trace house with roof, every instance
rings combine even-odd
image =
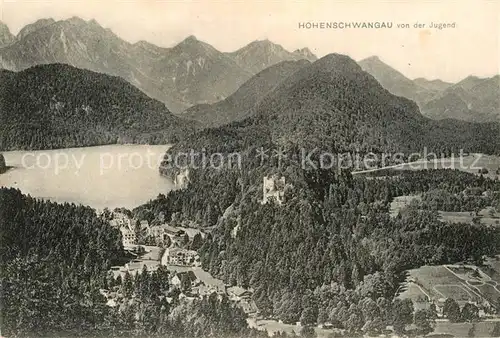
[[[112,266],[110,270],[113,274],[113,277],[116,278],[119,276],[123,279],[127,272],[132,275],[134,275],[142,272],[144,265],[148,271],[154,271],[158,269],[160,262],[156,260],[141,260],[135,259],[122,266]]]
[[[193,271],[189,270],[188,271],[180,272],[177,273],[171,278],[170,283],[172,286],[180,289],[182,287],[182,283],[189,283],[191,287],[199,286],[202,282],[198,279]]]
[[[198,267],[201,265],[200,258],[197,252],[193,250],[189,250],[176,247],[172,248],[167,248],[164,253],[161,260],[161,265],[167,265],[191,267]]]
[[[251,290],[242,288],[238,286],[235,286],[227,288],[227,293],[229,297],[229,299],[235,301],[239,301],[244,299],[247,300],[251,299],[253,293]]]
[[[166,241],[168,236],[170,238],[172,242],[174,242],[178,241],[181,237],[185,235],[186,232],[182,229],[170,226],[166,224],[161,224],[163,225],[152,226],[148,228],[148,235],[152,237],[153,237],[159,241]]]
[[[147,260],[134,260],[124,265],[128,272],[134,272],[136,271],[141,272],[144,267],[145,266],[148,271],[153,271],[157,269],[159,265],[159,261]]]

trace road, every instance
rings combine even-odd
[[[417,161],[409,162],[390,166],[380,167],[382,168],[377,168],[351,172],[352,175],[362,174],[367,173],[379,171],[389,169],[403,168],[405,166],[409,166],[415,164],[419,164],[432,163],[428,161],[419,160]]]

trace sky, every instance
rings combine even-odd
[[[39,19],[51,17],[57,20],[78,16],[86,20],[95,19],[103,26],[110,29],[122,38],[130,42],[145,40],[160,46],[171,47],[191,34],[224,52],[233,51],[255,40],[268,39],[290,50],[306,47],[320,57],[333,52],[350,55],[355,61],[374,55],[410,78],[422,77],[456,82],[470,75],[484,77],[498,74],[500,66],[500,1],[472,0],[450,1],[412,0],[316,1],[243,1],[201,0],[197,1],[109,0],[0,0],[0,18],[15,35],[23,26]],[[392,23],[392,28],[308,29],[298,27],[302,23],[317,23],[321,22],[379,22]],[[454,24],[455,28],[436,29],[428,27],[432,23]],[[398,28],[397,24],[409,24],[410,28]],[[416,23],[425,24],[425,27],[415,27]]]

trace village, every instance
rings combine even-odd
[[[122,235],[123,247],[133,258],[124,264],[117,266],[112,266],[110,271],[115,279],[119,278],[123,280],[126,274],[134,275],[139,274],[143,271],[155,271],[161,266],[166,267],[170,273],[169,278],[170,286],[179,292],[179,299],[189,301],[216,293],[218,295],[227,295],[230,301],[239,307],[250,316],[257,316],[258,310],[252,298],[253,290],[235,286],[226,285],[223,281],[216,278],[201,268],[200,258],[196,250],[205,233],[199,229],[182,227],[176,227],[166,224],[150,226],[147,221],[138,221],[133,219],[125,213],[115,210],[112,214],[111,225],[119,229]],[[119,296],[117,292],[110,292],[110,290],[102,290],[102,294],[108,299],[107,306],[116,306],[115,298]],[[138,244],[136,227],[140,228],[149,242],[158,245],[150,245]]]
[[[133,257],[122,265],[112,266],[110,272],[115,280],[119,279],[124,280],[126,274],[133,276],[144,271],[152,272],[162,266],[167,268],[169,272],[169,283],[171,288],[179,293],[179,300],[188,302],[208,296],[214,293],[220,296],[226,295],[232,303],[243,310],[248,315],[247,322],[249,327],[264,331],[271,335],[281,332],[291,333],[299,333],[302,326],[300,322],[294,323],[285,323],[280,320],[262,317],[253,299],[253,289],[227,285],[221,280],[214,277],[208,272],[202,269],[199,255],[192,244],[196,242],[195,237],[201,236],[202,239],[207,234],[203,231],[194,227],[171,226],[166,223],[159,225],[151,225],[146,221],[135,221],[129,214],[116,210],[111,213],[110,224],[121,231],[123,248]],[[283,204],[284,192],[284,179],[277,177],[264,177],[262,205],[273,201],[279,205]],[[118,300],[121,296],[118,290],[107,290],[101,289],[101,293],[107,300],[107,305],[111,307],[118,306]],[[325,337],[333,332],[344,332],[328,325],[321,325],[315,328],[319,337]],[[137,243],[135,226],[139,226],[151,243],[153,242],[158,245],[145,245]],[[173,298],[167,297],[167,301],[171,302]],[[238,229],[234,228],[234,236]]]

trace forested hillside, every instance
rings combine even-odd
[[[305,171],[292,162],[284,162],[281,169],[271,165],[262,166],[257,162],[240,170],[231,169],[215,170],[191,170],[189,184],[185,189],[174,191],[140,208],[153,216],[162,213],[169,219],[194,221],[203,226],[215,227],[200,250],[203,267],[230,284],[251,287],[255,290],[254,299],[263,315],[280,318],[286,322],[319,323],[329,322],[354,334],[362,331],[378,333],[387,325],[395,324],[394,313],[398,311],[394,297],[406,270],[426,265],[452,263],[462,261],[482,262],[482,256],[496,254],[500,245],[500,229],[479,224],[449,224],[439,220],[437,210],[456,210],[473,212],[490,205],[500,205],[500,185],[498,181],[454,170],[410,171],[380,179],[353,177],[348,173],[336,174],[329,170],[315,170]],[[262,204],[262,177],[273,173],[286,178],[284,205],[272,203]],[[389,205],[394,196],[423,194],[423,204],[408,208],[394,219],[389,214]]]
[[[161,213],[169,219],[194,221],[204,226],[214,227],[200,251],[203,267],[231,284],[249,286],[255,290],[254,299],[262,313],[289,322],[318,323],[329,322],[354,334],[361,332],[379,333],[387,325],[393,324],[399,333],[405,330],[397,314],[405,306],[393,300],[405,270],[428,264],[440,264],[468,260],[480,262],[483,255],[496,254],[500,244],[500,229],[477,224],[450,224],[440,221],[435,207],[474,212],[486,206],[498,205],[500,186],[498,182],[483,177],[451,170],[408,172],[379,179],[350,176],[350,168],[344,171],[306,167],[301,159],[301,150],[318,149],[332,153],[383,154],[433,151],[447,155],[464,151],[499,153],[498,124],[473,124],[454,120],[435,122],[421,115],[416,104],[404,98],[392,95],[347,56],[329,55],[309,66],[303,67],[281,83],[256,105],[250,118],[224,126],[200,131],[170,149],[160,170],[165,175],[175,174],[180,170],[171,164],[175,155],[192,149],[227,155],[236,152],[243,158],[240,168],[193,167],[204,162],[189,163],[189,182],[185,189],[173,191],[137,209],[152,218]],[[262,203],[263,177],[285,177],[284,203]],[[408,208],[395,219],[389,216],[389,204],[394,197],[409,194],[424,194],[424,204]],[[459,195],[471,188],[476,188],[478,196]],[[267,157],[258,152],[261,148],[268,151]],[[286,151],[280,159],[277,148]]]
[[[110,266],[112,260],[122,254],[121,236],[118,230],[112,228],[105,222],[97,218],[93,209],[69,204],[59,205],[49,202],[37,200],[23,195],[17,190],[1,188],[0,193],[0,255],[1,273],[2,334],[9,336],[16,334],[23,335],[30,335],[36,332],[43,335],[51,332],[69,335],[79,330],[85,331],[97,326],[104,325],[104,314],[105,302],[99,292],[99,287],[106,285],[106,271]]]
[[[267,334],[248,329],[245,314],[225,297],[219,299],[214,295],[188,303],[182,302],[169,284],[169,272],[164,266],[153,272],[144,271],[134,276],[127,273],[123,279],[114,279],[109,270],[113,261],[123,255],[122,240],[119,230],[111,227],[106,220],[97,217],[94,210],[88,207],[37,200],[21,194],[18,190],[0,188],[0,283],[1,324],[2,335],[9,337],[175,337],[187,338],[214,336],[232,338],[248,337],[263,338]],[[113,290],[120,296],[116,298],[116,306],[109,306],[101,290]],[[167,296],[172,300],[169,304]]]
[[[423,154],[424,150],[446,155],[463,151],[496,154],[500,153],[500,123],[471,123],[455,120],[434,121],[421,115],[416,104],[407,99],[393,95],[383,88],[372,76],[365,72],[349,57],[336,54],[330,54],[312,64],[304,66],[285,79],[258,101],[248,114],[246,119],[213,129],[205,129],[182,140],[171,149],[171,154],[192,149],[199,151],[206,149],[207,153],[239,151],[243,154],[251,148],[283,149],[290,153],[299,154],[302,148],[308,152],[316,149],[336,154],[340,153],[363,154],[370,152],[378,154],[402,153],[407,156],[414,152]]]
[[[203,126],[210,127],[215,127],[244,119],[251,113],[251,109],[270,91],[278,84],[299,69],[309,64],[305,59],[298,61],[284,61],[263,70],[244,83],[235,93],[223,100],[213,104],[206,104],[193,106],[185,111],[180,116],[199,121]]]
[[[4,70],[0,72],[0,150],[21,149],[43,149],[86,146],[117,143],[142,143],[157,144],[174,143],[194,130],[195,123],[172,115],[162,103],[148,97],[123,79],[59,64],[52,64],[33,67],[17,73]]]

